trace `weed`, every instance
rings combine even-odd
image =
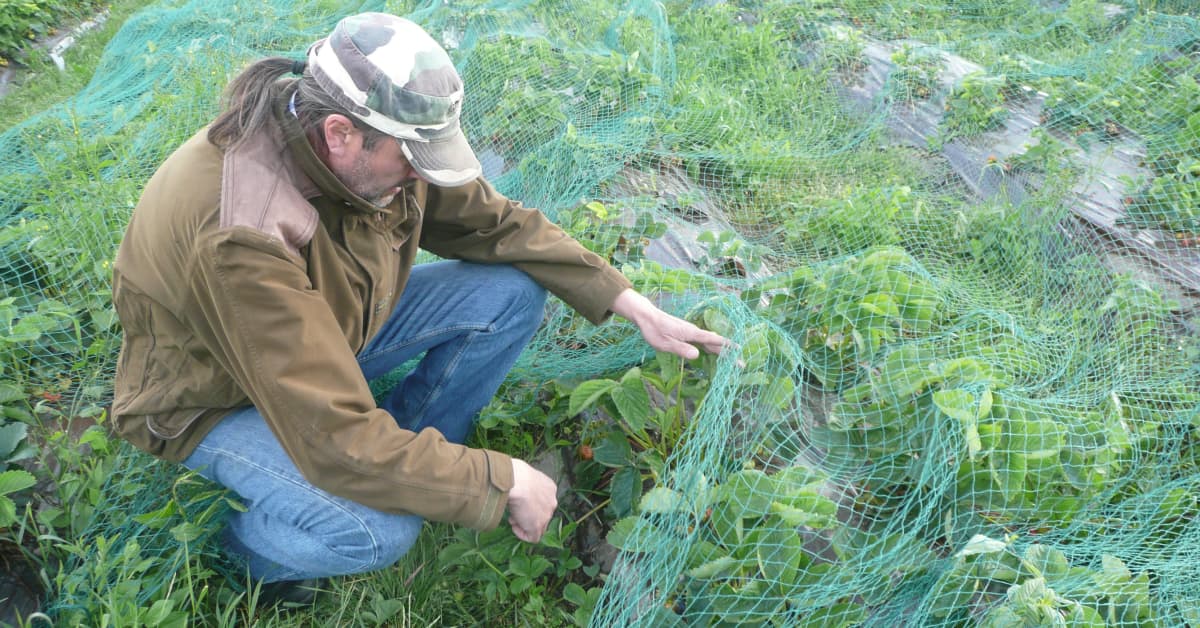
[[[975,72],[964,77],[947,98],[942,126],[943,133],[940,141],[947,141],[956,137],[969,137],[998,127],[1009,114],[1005,106],[1006,79],[1002,76],[991,76],[981,72]]]
[[[895,67],[889,77],[897,86],[893,89],[901,101],[923,100],[932,97],[937,87],[942,61],[941,54],[934,49],[926,47],[916,47],[906,44],[892,53],[891,60]]]

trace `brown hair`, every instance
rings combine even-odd
[[[299,71],[304,64],[284,57],[270,57],[252,63],[228,84],[222,99],[223,110],[210,126],[206,137],[213,144],[227,150],[237,146],[241,141],[257,132],[272,119],[275,99],[285,85],[295,84],[295,111],[301,127],[308,136],[320,148],[324,149],[324,136],[317,131],[325,118],[332,114],[347,116],[364,134],[364,148],[370,150],[385,134],[362,123],[332,99],[307,72],[292,82],[280,81],[285,75]]]

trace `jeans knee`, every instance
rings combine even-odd
[[[522,271],[513,267],[506,267],[504,281],[500,283],[514,307],[511,315],[513,324],[529,330],[531,335],[541,323],[544,317],[545,304],[548,297],[548,291]]]
[[[356,511],[326,512],[321,529],[307,529],[307,535],[317,547],[300,562],[306,565],[299,570],[306,573],[313,571],[330,575],[345,575],[370,572],[389,567],[401,559],[414,544],[422,526],[422,519],[414,515],[395,515],[363,508]],[[329,524],[336,524],[336,529],[329,529]]]
[[[365,559],[360,571],[369,572],[390,567],[400,560],[413,546],[422,526],[422,519],[413,515],[394,516],[386,524],[376,526],[369,531],[368,547],[361,557]]]
[[[525,309],[526,318],[531,327],[535,330],[541,323],[544,317],[546,301],[548,297],[546,289],[541,286],[532,280],[529,280],[525,286],[525,299],[528,305]]]

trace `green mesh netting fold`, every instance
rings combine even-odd
[[[70,380],[76,396],[103,398],[119,334],[108,297],[109,263],[141,185],[162,158],[213,115],[219,89],[246,60],[269,54],[298,54],[344,14],[385,8],[421,22],[452,54],[468,86],[463,123],[488,175],[502,192],[542,209],[672,311],[728,335],[737,347],[687,370],[709,388],[688,402],[663,401],[677,430],[649,429],[661,463],[639,471],[636,504],[607,537],[622,550],[606,581],[593,625],[1046,625],[1119,626],[1200,625],[1199,383],[1196,307],[1200,276],[1200,9],[1185,0],[1098,2],[1094,0],[629,2],[578,0],[398,4],[319,2],[165,2],[132,18],[109,47],[92,83],[74,98],[0,135],[5,194],[0,202],[0,305],[11,331],[0,343],[5,379]],[[654,357],[626,323],[593,328],[557,304],[511,377],[530,383],[612,377],[641,386],[625,369],[653,370]],[[104,519],[96,530],[136,524]]]

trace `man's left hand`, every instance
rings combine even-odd
[[[720,353],[722,349],[730,344],[723,336],[700,328],[693,324],[661,310],[648,299],[632,289],[627,289],[618,295],[610,309],[616,314],[625,318],[637,325],[647,343],[656,350],[672,353],[686,359],[693,359],[699,356],[699,346],[709,353]]]

